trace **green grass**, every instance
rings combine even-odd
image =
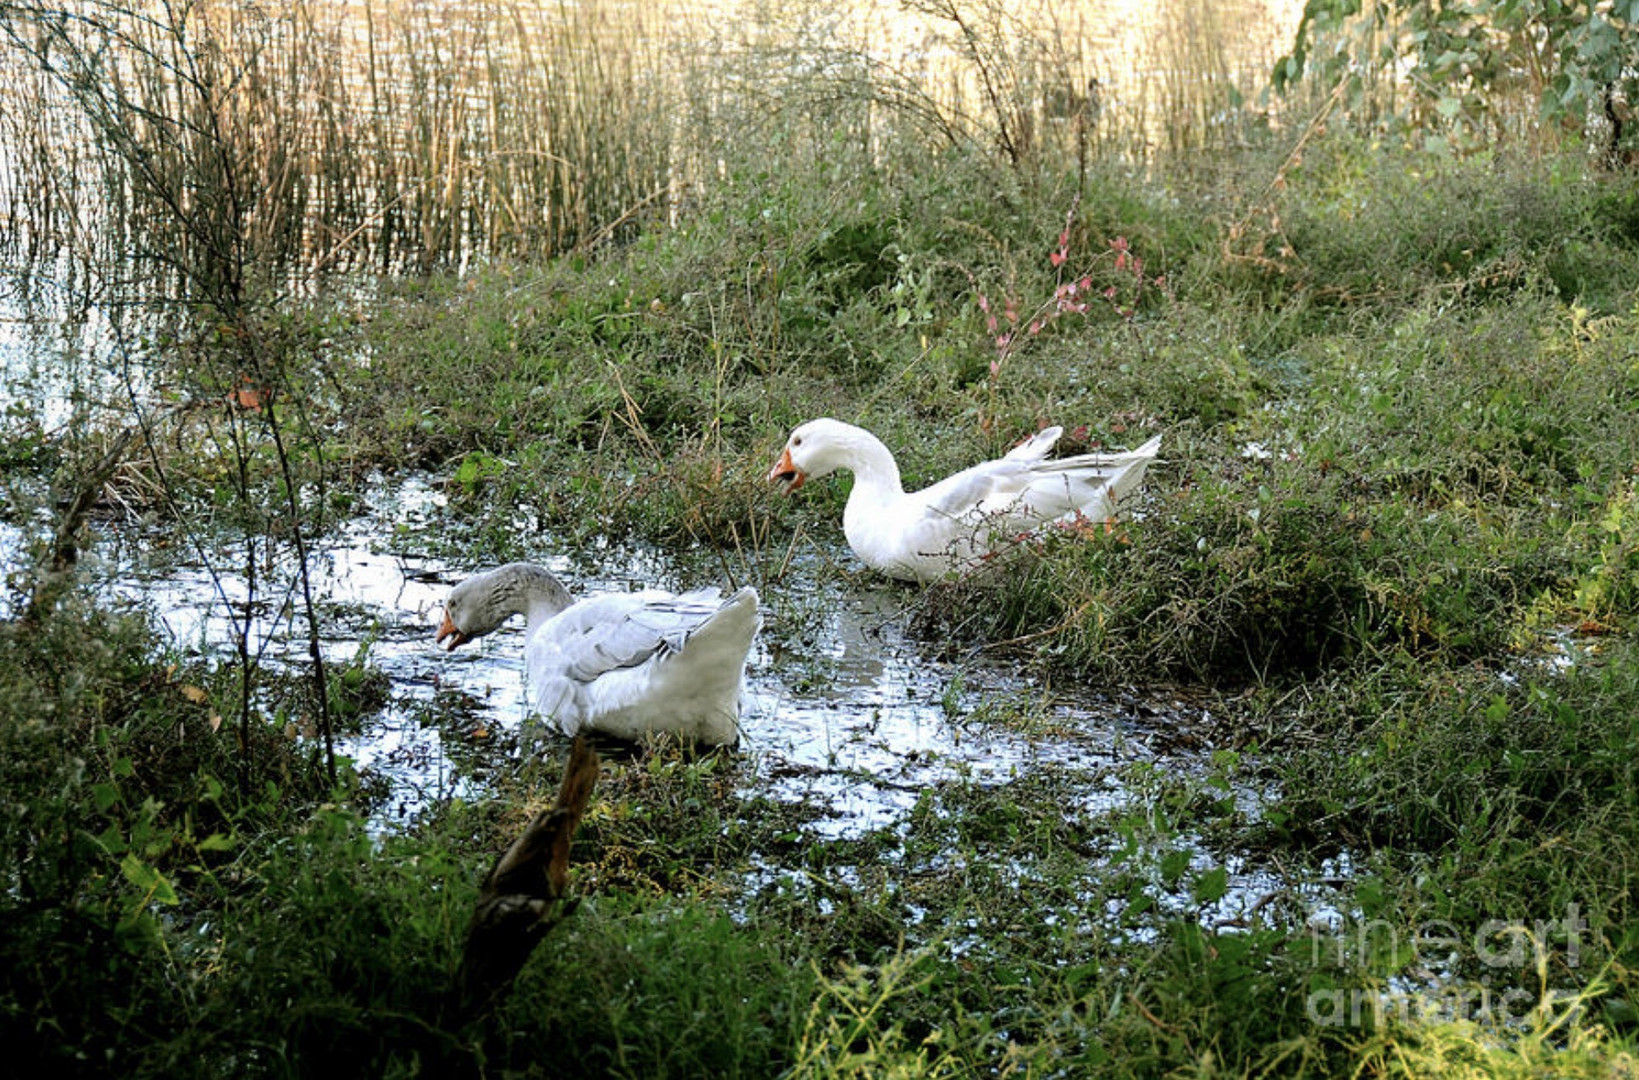
[[[739,1076],[1604,1075],[1634,1069],[1638,943],[1629,895],[1639,820],[1633,762],[1639,755],[1639,563],[1635,185],[1628,176],[1583,176],[1573,159],[1449,161],[1358,144],[1339,134],[1317,142],[1268,196],[1274,149],[1239,156],[1196,187],[1094,166],[1071,219],[1069,268],[1096,281],[1093,304],[998,352],[977,296],[1035,311],[1060,282],[1049,260],[1075,198],[1073,181],[954,152],[917,170],[876,170],[843,147],[805,173],[736,164],[674,230],[649,230],[595,259],[489,264],[464,279],[434,276],[287,313],[277,340],[326,465],[328,507],[340,512],[372,471],[432,474],[449,496],[439,536],[395,537],[410,550],[480,562],[525,553],[522,519],[576,544],[637,539],[684,547],[761,585],[775,644],[799,643],[808,595],[790,595],[785,556],[819,536],[834,555],[845,481],[780,499],[762,478],[791,425],[823,413],[867,424],[895,447],[913,484],[998,452],[1042,422],[1065,422],[1085,444],[1167,439],[1137,514],[1110,532],[1035,541],[917,598],[909,628],[938,649],[986,648],[1046,680],[1100,687],[1188,685],[1210,704],[1197,755],[1097,769],[1047,766],[994,784],[957,776],[928,787],[900,827],[834,840],[803,831],[822,811],[743,794],[734,758],[662,750],[609,760],[573,853],[581,909],[543,945],[498,1016],[464,1029],[445,1020],[442,999],[480,873],[555,783],[556,760],[386,836],[370,828],[367,792],[324,784],[315,749],[283,724],[300,704],[263,698],[239,727],[233,671],[170,655],[73,592],[40,623],[0,625],[0,920],[0,1042],[19,1063],[76,1074]],[[1315,1004],[1455,987],[1536,1002],[1546,989],[1578,999],[1580,1011],[1514,1012],[1509,1025],[1368,1011],[1358,1024],[1317,1021]],[[90,448],[51,447],[23,422],[4,435],[6,515],[25,526]],[[158,459],[177,501],[145,506],[156,518],[211,506],[223,461],[205,441],[171,437]],[[985,700],[952,721],[1041,737],[1045,702]],[[1584,923],[1502,963],[1487,962],[1513,927],[1555,926],[1573,907]],[[1226,893],[1232,867],[1302,884],[1236,908]],[[345,711],[371,708],[364,663],[334,675]],[[277,493],[282,477],[253,455],[250,491]],[[1118,237],[1145,270],[1117,268]]]

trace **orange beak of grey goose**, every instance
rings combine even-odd
[[[442,622],[435,636],[435,644],[442,645],[447,637],[450,644],[443,646],[448,651],[452,651],[457,647],[471,640],[456,627],[446,609]]]

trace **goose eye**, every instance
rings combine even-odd
[[[792,446],[799,446],[803,443],[801,437],[793,437],[792,442]]]

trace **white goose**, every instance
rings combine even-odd
[[[898,579],[926,582],[982,559],[1000,542],[1062,518],[1106,521],[1116,516],[1118,504],[1136,488],[1161,445],[1159,435],[1133,451],[1113,454],[1086,454],[1050,460],[1045,457],[1063,431],[1057,426],[1044,429],[1000,458],[974,466],[918,491],[906,494],[894,456],[880,440],[863,428],[823,417],[794,429],[768,479],[784,483],[787,495],[808,481],[844,468],[856,478],[844,510],[843,529],[851,549],[868,566]]]
[[[671,733],[705,745],[732,745],[739,735],[738,711],[747,656],[760,622],[757,591],[746,586],[724,600],[715,587],[676,595],[656,590],[602,595],[577,602],[551,571],[531,563],[511,563],[465,580],[451,590],[435,640],[448,650],[498,629],[513,614],[526,617],[525,662],[533,709],[569,736],[586,730],[633,741],[651,733]]]

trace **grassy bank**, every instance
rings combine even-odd
[[[905,826],[842,842],[805,834],[809,811],[735,793],[732,759],[658,751],[610,761],[573,854],[584,900],[487,1025],[449,1022],[441,1001],[480,873],[556,781],[556,762],[502,781],[494,799],[444,804],[406,832],[372,833],[367,793],[322,783],[318,752],[278,708],[219,728],[229,673],[153,649],[146,631],[68,598],[37,621],[0,625],[4,911],[0,1044],[29,1065],[89,1074],[700,1076],[1606,1075],[1636,1068],[1631,853],[1639,833],[1633,763],[1639,748],[1638,409],[1639,186],[1574,160],[1451,159],[1333,137],[1290,162],[1283,147],[1248,152],[1175,182],[1108,166],[1039,175],[961,151],[908,168],[873,168],[840,143],[798,168],[740,164],[677,228],[648,230],[608,253],[399,282],[289,316],[278,340],[326,450],[329,507],[344,512],[358,476],[430,471],[451,496],[440,534],[399,540],[473,565],[533,553],[522,519],[575,543],[633,536],[688,549],[759,584],[776,644],[797,635],[804,603],[859,567],[844,555],[802,580],[786,572],[788,553],[837,534],[845,482],[779,499],[763,479],[790,426],[821,413],[865,424],[896,448],[912,484],[998,452],[1047,421],[1067,424],[1077,445],[1131,446],[1161,432],[1166,448],[1134,518],[1110,533],[1033,542],[915,599],[912,627],[933,649],[982,649],[1055,680],[1097,687],[1186,685],[1212,702],[1203,770],[1134,767],[1116,806],[1083,806],[1080,776],[1047,770],[992,786],[957,780],[923,791]],[[127,485],[175,493],[154,515],[209,505],[218,476],[176,438],[160,477]],[[1227,867],[1251,864],[1301,884],[1226,907]],[[18,434],[7,457],[48,480],[58,451]],[[967,722],[1028,723],[1028,701]],[[1056,302],[1072,280],[1084,310]]]

